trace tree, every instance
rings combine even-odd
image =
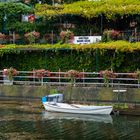
[[[4,25],[5,25],[5,29],[9,29],[9,30],[13,29],[14,31],[14,28],[12,28],[14,24],[15,25],[18,22],[22,24],[21,19],[21,15],[23,14],[32,13],[33,11],[34,10],[30,7],[24,4],[19,2],[20,3],[10,2],[1,2],[0,5],[0,30],[3,32],[2,30]]]

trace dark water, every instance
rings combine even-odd
[[[48,113],[44,111],[44,109],[39,101],[0,101],[0,140],[140,140],[140,117],[136,116],[102,116],[78,115],[55,113]]]

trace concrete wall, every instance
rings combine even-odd
[[[72,88],[68,86],[61,86],[57,87],[53,86],[27,86],[9,85],[0,85],[0,97],[6,96],[7,97],[15,97],[36,98],[40,98],[43,96],[53,92],[57,90],[60,93],[64,93],[65,99],[66,100],[73,99],[71,100],[82,101],[95,101],[95,100],[99,101],[103,101],[128,102],[135,102],[140,103],[140,89],[136,89],[132,88],[126,89],[126,92],[122,93],[115,93],[113,92],[114,88],[109,88],[85,87],[74,87]]]

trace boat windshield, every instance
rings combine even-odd
[[[49,95],[46,97],[48,102],[62,102],[63,100],[63,94],[52,94],[54,95]]]
[[[48,97],[48,100],[46,101],[51,102],[58,102],[59,97],[57,96],[53,97]]]

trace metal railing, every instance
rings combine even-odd
[[[63,86],[71,84],[70,81],[69,77],[66,77],[66,72],[50,72],[50,76],[47,76],[37,77],[33,71],[18,71],[18,73],[15,77],[14,75],[12,80],[9,80],[6,75],[3,74],[3,71],[0,71],[0,84],[9,85],[34,85],[39,86],[48,84],[49,85]],[[140,81],[138,78],[134,77],[133,76],[134,73],[114,73],[118,76],[114,78],[109,78],[107,83],[105,82],[105,78],[104,78],[97,72],[80,72],[82,73],[82,77],[78,77],[73,84],[75,86],[82,86],[82,87],[86,86],[105,87],[120,87],[139,88],[140,86]]]

